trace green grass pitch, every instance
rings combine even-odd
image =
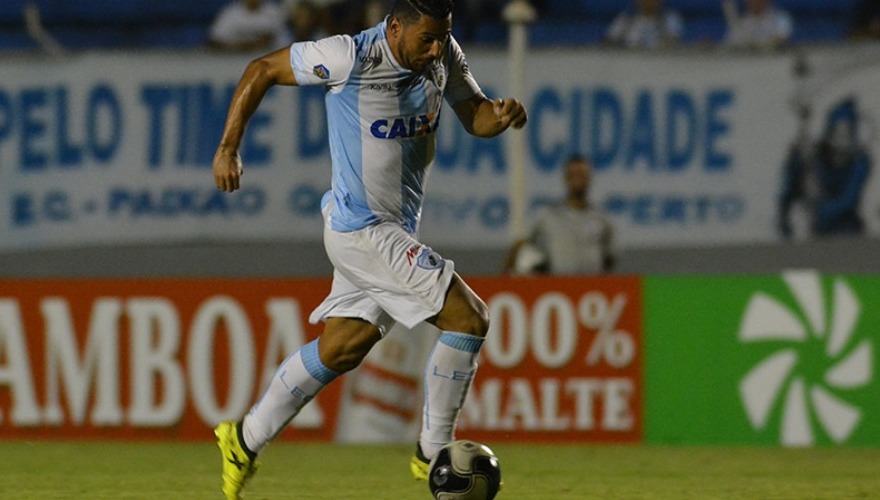
[[[509,445],[492,446],[500,458],[505,485],[498,500],[610,499],[817,499],[880,498],[880,449],[832,449],[792,450],[764,448]],[[133,443],[0,441],[0,499],[222,499],[219,489],[220,454],[212,443]],[[340,445],[275,443],[262,455],[262,467],[245,493],[247,499],[417,500],[430,498],[426,484],[410,479],[407,466],[412,446],[344,446]]]

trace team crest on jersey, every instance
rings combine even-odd
[[[313,74],[322,80],[326,80],[330,78],[330,73],[326,66],[319,64],[313,67]]]

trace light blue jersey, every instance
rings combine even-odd
[[[291,65],[298,85],[324,85],[327,90],[325,99],[328,119],[332,172],[332,189],[325,197],[324,204],[332,197],[330,223],[333,230],[345,232],[357,230],[381,222],[395,222],[412,234],[418,230],[426,178],[434,159],[436,130],[439,122],[442,98],[451,104],[473,97],[481,91],[469,71],[465,58],[457,42],[451,38],[443,55],[426,72],[418,73],[404,68],[394,59],[386,37],[386,22],[353,36],[340,35],[313,42],[294,43],[291,47]]]

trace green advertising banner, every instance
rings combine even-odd
[[[775,276],[651,276],[644,279],[645,320],[645,441],[653,444],[745,444],[799,446],[846,445],[880,445],[880,388],[874,368],[877,345],[880,338],[880,276],[849,276],[821,275],[812,271],[794,271]]]

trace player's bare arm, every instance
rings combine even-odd
[[[227,116],[222,137],[213,160],[213,172],[215,183],[218,189],[228,192],[234,191],[240,187],[240,178],[243,172],[243,167],[239,152],[240,145],[247,123],[259,105],[269,88],[275,85],[296,85],[296,81],[290,66],[290,51],[288,46],[254,60],[247,66],[234,92]]]
[[[522,103],[515,99],[510,98],[490,100],[484,94],[478,94],[472,98],[457,102],[453,107],[456,114],[468,133],[480,137],[494,137],[510,127],[518,129],[523,127],[527,121],[527,112]]]

